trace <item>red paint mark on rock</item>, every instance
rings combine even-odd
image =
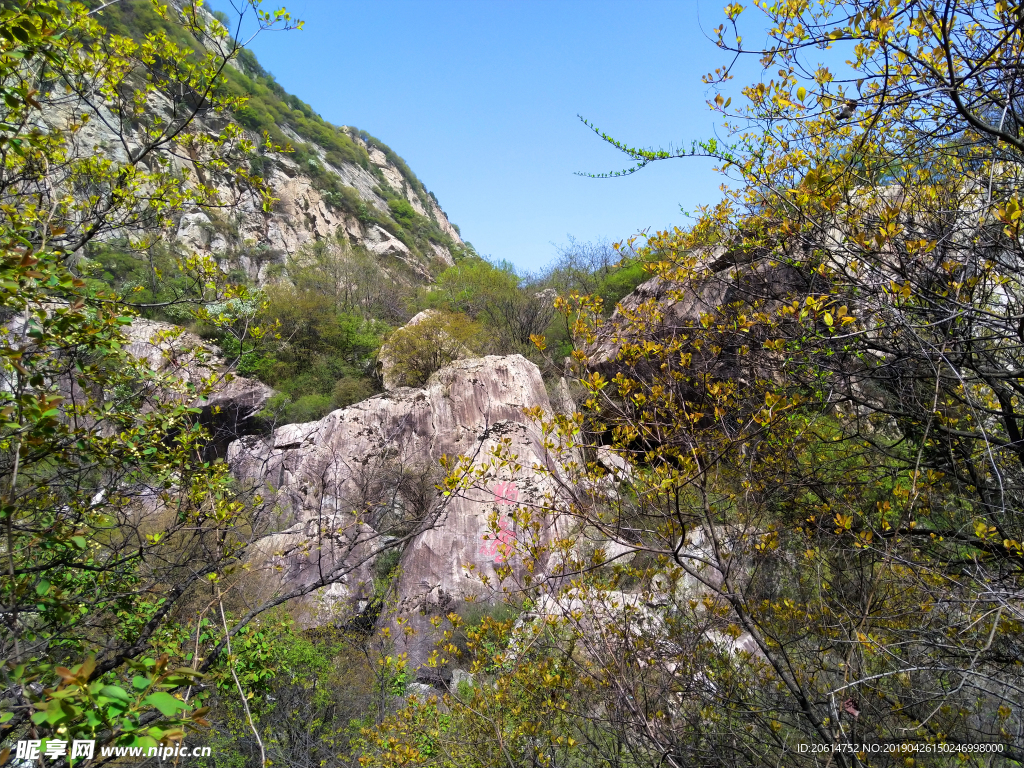
[[[498,534],[492,539],[490,533],[485,534],[485,539],[477,553],[488,558],[493,557],[495,563],[504,563],[511,549],[516,537],[511,522],[506,514],[502,513],[498,520]],[[496,483],[493,490],[495,504],[501,507],[515,506],[518,502],[519,492],[515,481]]]
[[[494,494],[494,503],[500,506],[504,506],[515,505],[518,501],[519,492],[514,480],[507,482],[499,482],[495,484],[493,492]]]

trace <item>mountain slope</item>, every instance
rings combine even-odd
[[[250,171],[266,179],[277,202],[267,212],[254,200],[214,179],[192,179],[216,188],[225,207],[215,212],[195,210],[181,215],[172,245],[175,250],[212,255],[223,270],[262,284],[304,244],[336,237],[371,253],[390,277],[401,283],[426,283],[447,266],[467,247],[435,198],[396,153],[368,133],[349,126],[335,126],[322,119],[311,107],[287,92],[260,65],[253,53],[245,48],[226,70],[228,90],[249,100],[231,116],[254,140],[258,150],[250,157]],[[160,30],[180,44],[199,51],[201,46],[172,21],[181,8],[172,2],[167,20],[159,17],[148,0],[128,0],[99,9],[98,18],[112,32],[140,38]],[[203,115],[200,119],[210,131],[223,130],[225,115]],[[99,128],[94,138],[100,147],[108,140]],[[189,176],[187,159],[182,163],[184,176]]]

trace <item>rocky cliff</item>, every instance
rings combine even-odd
[[[334,567],[339,558],[357,559],[366,566],[344,582],[304,598],[304,621],[311,624],[343,620],[368,607],[373,592],[372,575],[376,552],[397,542],[401,547],[397,613],[416,633],[399,641],[414,667],[425,662],[436,639],[430,631],[429,617],[456,609],[467,598],[493,602],[500,594],[497,569],[503,565],[518,567],[508,545],[521,534],[510,512],[520,505],[530,505],[554,490],[548,477],[530,468],[550,464],[540,428],[523,411],[535,407],[550,415],[551,406],[538,368],[520,355],[460,360],[434,374],[422,389],[400,388],[332,413],[318,422],[283,426],[268,437],[248,436],[230,445],[227,461],[241,482],[262,489],[284,532],[262,556],[270,590],[287,591]],[[470,471],[485,470],[464,488],[449,494],[438,492],[442,458],[470,456]],[[517,454],[521,467],[501,466],[492,459],[497,448]],[[557,520],[545,520],[540,533],[543,544],[557,533]],[[543,562],[534,577],[543,578]]]
[[[271,211],[263,211],[254,199],[243,197],[227,216],[215,220],[200,210],[181,215],[175,234],[176,244],[185,250],[214,257],[223,271],[238,270],[258,285],[264,282],[304,244],[341,236],[354,245],[368,249],[396,280],[430,281],[433,274],[453,264],[452,251],[464,244],[437,203],[429,196],[426,203],[382,152],[353,132],[352,142],[365,149],[370,161],[366,167],[355,163],[331,164],[320,147],[313,147],[320,164],[315,177],[308,172],[312,159],[301,165],[289,152],[269,152],[262,156],[263,173],[276,199]],[[425,243],[409,242],[393,217],[382,186],[409,203],[421,218],[428,219],[444,237],[427,238]],[[352,191],[371,211],[360,215],[333,201],[322,188],[326,176],[327,182]],[[220,189],[225,196],[230,190]]]
[[[391,279],[406,283],[423,283],[451,264],[464,243],[435,198],[395,152],[363,130],[328,123],[296,97],[286,92],[246,49],[225,71],[227,91],[246,96],[249,102],[231,114],[198,111],[198,129],[217,135],[231,122],[241,126],[256,149],[248,159],[250,172],[267,180],[275,203],[266,211],[258,198],[223,178],[210,177],[195,168],[188,152],[168,151],[162,157],[186,184],[200,184],[216,191],[217,206],[180,213],[166,242],[174,252],[212,256],[223,272],[261,284],[286,270],[288,257],[305,244],[337,237],[372,254]],[[97,8],[98,17],[109,29],[141,39],[154,31],[164,32],[181,44],[206,52],[202,44],[185,35],[173,20],[182,10],[182,0],[173,0],[166,20],[153,13],[148,0],[127,0]],[[74,136],[80,153],[100,153],[122,161],[144,141],[141,133],[117,120],[101,105],[99,119],[87,122]],[[171,120],[182,95],[160,92],[149,99],[147,109],[155,120]],[[70,107],[50,111],[43,117],[54,126],[65,126],[74,116]],[[206,14],[209,29],[215,29],[213,16]]]

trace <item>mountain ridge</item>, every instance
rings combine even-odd
[[[248,99],[230,115],[202,115],[198,118],[211,130],[223,129],[224,119],[238,124],[257,148],[250,158],[250,172],[266,179],[275,200],[270,211],[262,211],[258,205],[215,179],[207,180],[230,210],[225,217],[214,211],[196,209],[180,215],[172,245],[215,258],[221,270],[259,285],[287,270],[287,260],[303,245],[335,237],[368,251],[392,280],[406,284],[427,283],[464,254],[473,252],[472,246],[464,242],[437,200],[396,152],[364,130],[328,123],[306,103],[286,92],[260,64],[250,49],[242,48],[224,71],[228,93]],[[146,0],[131,0],[103,7],[96,1],[99,22],[112,32],[139,39],[160,32],[201,54],[203,44],[186,34],[171,18],[162,18]],[[205,24],[214,31],[228,19],[224,14],[206,14]],[[167,15],[182,14],[180,1],[171,3]],[[100,130],[95,137],[99,148],[109,139]]]

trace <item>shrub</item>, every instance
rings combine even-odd
[[[347,376],[338,380],[335,386],[332,401],[334,408],[343,408],[362,401],[375,394],[375,389],[371,381],[366,378]]]
[[[388,204],[393,216],[398,222],[404,226],[408,226],[414,223],[416,213],[407,199],[394,197],[388,200]]]
[[[481,327],[464,315],[441,311],[433,312],[414,325],[409,325],[395,332],[381,354],[390,375],[400,386],[420,386],[436,371],[459,359],[470,357],[483,340]]]
[[[327,395],[314,394],[302,396],[293,402],[289,394],[281,392],[277,394],[270,399],[260,414],[261,418],[275,425],[316,421],[322,418],[332,411],[331,397]]]
[[[397,549],[392,549],[385,552],[377,558],[373,568],[375,580],[379,585],[384,585],[389,581],[396,571],[401,561],[402,552]]]

